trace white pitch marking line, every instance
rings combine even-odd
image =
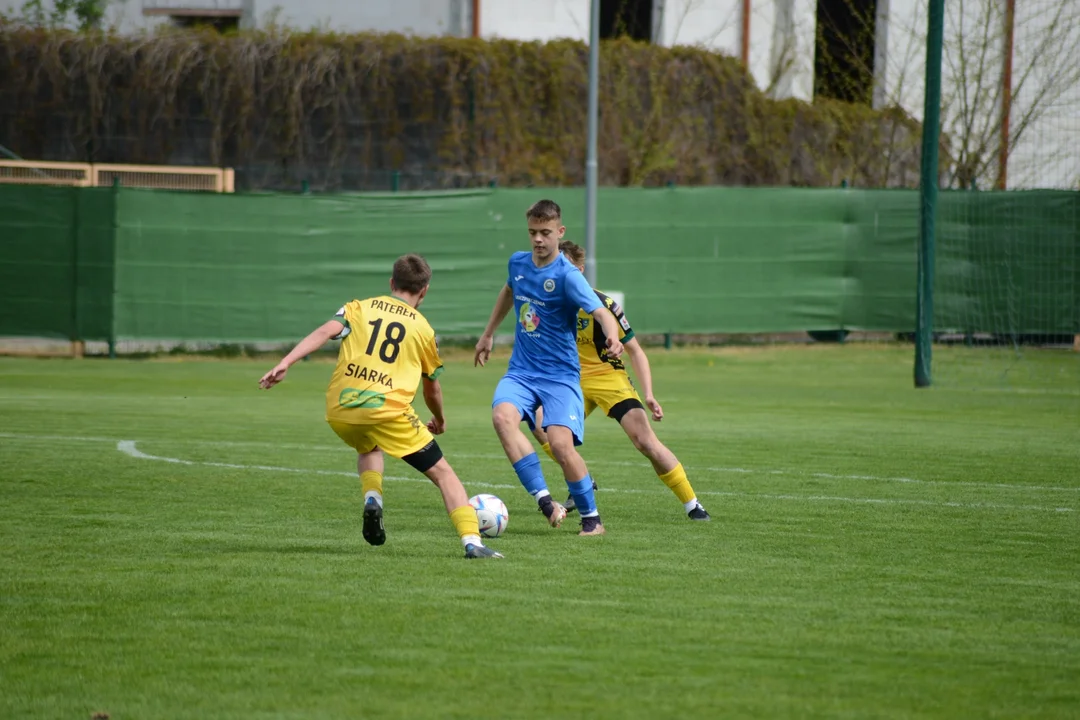
[[[1049,512],[1073,512],[1072,508],[1055,508],[1031,505],[1017,505],[978,503],[941,502],[918,500],[858,498],[827,496],[811,496],[746,493],[723,491],[705,491],[698,494],[705,496],[723,496],[792,501],[835,502],[886,505],[910,505],[983,509],[1026,510]],[[146,454],[136,448],[136,441],[117,441],[117,450],[134,458],[194,466],[204,466],[234,469],[355,477],[354,473],[346,472],[259,465],[249,465],[208,461],[196,461]],[[468,485],[492,489],[517,489],[516,485],[486,483],[469,481]],[[650,491],[631,489],[600,488],[606,492],[624,494],[643,494]],[[428,481],[413,477],[383,476],[391,480],[423,483]]]
[[[41,435],[14,433],[5,433],[0,433],[0,438],[6,438],[22,440],[68,441],[85,442],[105,442],[112,443],[117,441],[113,438],[108,438],[84,436],[46,435]]]
[[[312,469],[294,468],[278,466],[240,464],[209,461],[196,461],[148,454],[137,449],[137,441],[123,440],[117,442],[116,449],[122,453],[134,458],[192,466],[205,466],[244,470],[258,470],[276,472],[352,477],[357,477],[355,472],[336,471]],[[415,477],[384,475],[384,478],[396,481],[423,483],[429,483],[428,479]],[[470,485],[488,488],[511,489],[517,486],[501,484],[494,484],[470,481]]]
[[[819,472],[803,472],[775,469],[757,469],[734,467],[700,467],[690,466],[690,471],[750,475],[778,475],[796,477],[808,477],[832,480],[851,480],[876,482],[1008,490],[1016,492],[1039,491],[1080,492],[1080,487],[1062,486],[1035,486],[957,481],[923,480],[911,478],[864,475],[848,475]],[[276,449],[290,449],[316,452],[341,450],[341,445],[322,445],[279,443],[260,441],[213,441],[172,439],[158,440],[141,440],[141,442],[160,442],[183,445],[226,447],[270,447]],[[115,438],[7,433],[0,433],[0,438],[53,441],[118,442]],[[609,465],[640,468],[651,468],[645,463],[589,458],[586,463],[593,465]],[[453,458],[505,460],[505,455],[496,454],[453,453]]]

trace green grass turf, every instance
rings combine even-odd
[[[352,455],[323,422],[323,389],[332,367],[324,361],[302,363],[272,392],[256,391],[256,380],[273,361],[0,360],[0,717],[87,718],[96,710],[127,718],[828,717],[1077,717],[1080,713],[1080,365],[1072,353],[1036,354],[1052,381],[1004,390],[911,389],[911,348],[839,346],[716,352],[652,352],[657,390],[668,416],[656,429],[684,463],[714,522],[695,525],[609,419],[590,418],[583,453],[602,489],[598,497],[609,532],[604,538],[577,538],[576,518],[557,531],[546,527],[500,452],[488,415],[491,392],[505,365],[505,352],[485,370],[454,360],[443,377],[450,424],[440,442],[471,493],[492,490],[506,501],[512,515],[507,535],[490,543],[507,555],[502,562],[466,562],[436,492],[400,461],[387,461],[387,545],[371,548],[360,537],[361,496]],[[566,490],[545,457],[549,483],[560,499]],[[120,453],[119,441],[138,441],[134,451],[173,462]]]

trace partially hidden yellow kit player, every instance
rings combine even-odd
[[[267,390],[282,381],[291,366],[332,339],[342,339],[338,360],[327,390],[326,420],[337,435],[358,452],[358,467],[365,498],[362,533],[369,545],[382,545],[385,541],[382,489],[384,463],[383,452],[406,462],[433,482],[441,492],[445,506],[465,548],[466,559],[503,557],[482,544],[475,510],[469,505],[466,491],[432,435],[444,433],[446,425],[439,375],[443,369],[434,331],[418,309],[428,291],[431,277],[430,265],[420,256],[408,253],[395,261],[390,282],[391,295],[351,301],[340,309],[335,316],[302,340],[276,367],[261,378],[260,387]],[[422,378],[425,404],[434,416],[425,426],[411,405]]]
[[[655,422],[664,418],[663,409],[653,396],[651,369],[646,356],[621,308],[609,297],[598,291],[594,291],[618,321],[620,339],[646,395],[644,404],[633,385],[621,359],[608,355],[603,329],[594,323],[589,315],[579,310],[577,329],[577,343],[586,416],[599,407],[622,427],[636,448],[649,460],[660,479],[677,496],[690,520],[707,521],[711,519],[704,507],[699,503],[682,465],[677,458],[657,437],[651,426],[644,408],[647,404]],[[580,270],[584,271],[585,250],[573,242],[562,241],[559,250]],[[551,455],[546,434],[542,428],[542,411],[538,411],[533,433],[546,452]],[[569,497],[565,506],[568,512],[574,510],[573,497]]]

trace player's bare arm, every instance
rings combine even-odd
[[[427,423],[428,430],[434,435],[442,434],[445,430],[446,423],[444,413],[443,397],[439,380],[433,380],[422,377],[422,388],[425,404],[434,417]]]
[[[643,391],[644,401],[651,411],[653,420],[660,421],[663,417],[663,409],[654,397],[650,364],[646,354],[636,337],[631,337],[624,345],[628,359]]]
[[[475,348],[474,367],[478,365],[483,368],[489,358],[493,345],[493,340],[495,331],[508,314],[514,303],[512,290],[508,285],[504,285],[497,298],[491,315],[483,333],[480,338]]]
[[[260,379],[259,386],[263,389],[269,389],[283,380],[289,368],[296,362],[322,347],[325,343],[342,332],[344,328],[344,324],[336,320],[329,320],[302,340],[270,371]]]
[[[623,345],[619,339],[620,332],[618,322],[613,314],[605,307],[601,306],[591,313],[596,322],[600,324],[606,337],[608,354],[616,358],[620,357],[623,352]]]

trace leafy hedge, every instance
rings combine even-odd
[[[495,181],[503,185],[576,185],[584,182],[588,47],[577,41],[525,42],[376,35],[181,32],[128,36],[32,29],[0,24],[0,141],[26,158],[62,160],[223,165],[237,167],[239,181],[250,188],[279,187],[308,179],[316,189],[356,189],[371,185],[378,172],[398,171],[410,178],[428,177],[428,185],[453,186]],[[734,58],[692,47],[666,48],[620,40],[603,43],[601,63],[599,165],[601,184],[837,185],[845,179],[859,186],[912,185],[917,182],[919,127],[904,115],[835,102],[774,101],[762,94]]]

